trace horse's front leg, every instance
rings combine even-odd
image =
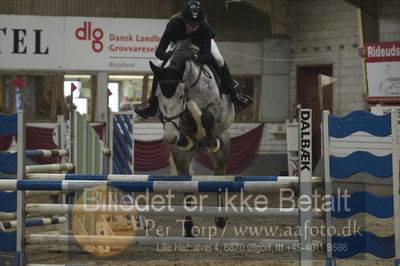
[[[202,126],[204,127],[206,134],[204,141],[203,141],[207,150],[208,151],[214,153],[218,152],[222,148],[220,140],[216,137],[214,133],[215,125],[215,118],[212,112],[211,112],[207,110],[202,112],[201,119]]]
[[[215,125],[216,123],[215,116],[219,117],[219,112],[217,108],[210,106],[205,110],[202,111],[194,101],[189,101],[187,105],[188,109],[195,121],[197,126],[197,131],[194,137],[198,140],[202,140],[205,145],[206,150],[209,152],[218,152],[221,148],[220,142],[218,138],[214,134]]]
[[[222,140],[223,146],[222,148],[219,152],[215,153],[211,153],[209,156],[213,164],[215,171],[215,175],[224,175],[226,174],[226,170],[228,159],[230,147],[230,136],[229,131],[225,131],[222,136],[220,136],[221,142]],[[215,217],[215,223],[218,228],[224,228],[226,225],[228,221],[228,217]],[[217,193],[217,206],[220,207],[224,207],[224,196],[225,191],[219,190]]]

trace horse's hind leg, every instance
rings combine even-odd
[[[185,152],[179,151],[177,147],[176,148],[175,146],[170,149],[175,165],[177,172],[178,175],[190,175],[190,165],[194,154],[190,152]],[[185,237],[193,237],[192,231],[193,225],[192,217],[190,216],[186,216],[185,219],[184,223]],[[191,206],[192,202],[192,194],[190,193],[186,193],[184,194],[185,198],[186,206]]]

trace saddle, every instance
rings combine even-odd
[[[206,64],[211,70],[216,80],[219,90],[220,95],[224,94],[228,94],[229,96],[229,91],[223,86],[222,75],[220,69],[214,61],[214,62]],[[234,87],[236,88],[238,84],[234,79]]]

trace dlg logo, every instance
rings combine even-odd
[[[98,28],[96,28],[92,30],[92,23],[90,22],[84,22],[84,23],[83,27],[77,28],[75,32],[75,35],[77,39],[82,40],[91,40],[92,44],[92,50],[98,53],[102,51],[103,49],[103,44],[100,40],[104,37],[104,33],[102,29]]]

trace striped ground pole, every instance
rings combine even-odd
[[[273,182],[265,181],[146,181],[99,181],[67,180],[0,180],[0,190],[32,190],[55,191],[81,191],[87,189],[103,186],[112,187],[127,192],[167,192],[171,191],[178,192],[196,193],[219,192],[219,191],[228,192],[259,193],[263,193],[283,188],[289,188],[293,185],[292,182],[278,181]]]
[[[29,157],[62,157],[68,155],[68,152],[65,150],[52,149],[48,150],[26,150],[26,156]]]
[[[232,182],[241,181],[269,181],[273,182],[277,181],[286,182],[293,182],[297,183],[299,179],[297,176],[220,176],[198,175],[194,176],[162,175],[115,175],[112,174],[108,175],[92,175],[70,174],[29,174],[25,179],[34,180],[85,180],[108,181],[141,181],[145,182],[154,181],[219,181],[228,181]],[[321,177],[313,177],[313,182],[322,182],[323,178]]]
[[[61,224],[66,222],[67,221],[66,217],[54,217],[50,218],[41,218],[37,219],[25,220],[25,225],[26,227],[41,226],[46,225]],[[3,221],[5,222],[0,222],[1,223],[5,229],[15,229],[17,225],[17,221]]]
[[[35,203],[26,205],[26,212],[31,214],[40,215],[64,215],[72,213],[77,214],[90,213],[116,215],[132,215],[143,214],[161,216],[205,216],[216,217],[220,216],[235,217],[297,217],[299,214],[299,208],[270,208],[265,205],[257,207],[241,206],[222,207],[188,206],[174,206],[144,205],[110,205],[78,204],[39,204]],[[314,211],[313,214],[315,218],[322,218],[322,211]]]
[[[69,171],[73,169],[74,169],[74,165],[71,163],[60,163],[58,164],[52,164],[36,165],[26,166],[26,173],[36,173],[45,172],[64,171]]]

